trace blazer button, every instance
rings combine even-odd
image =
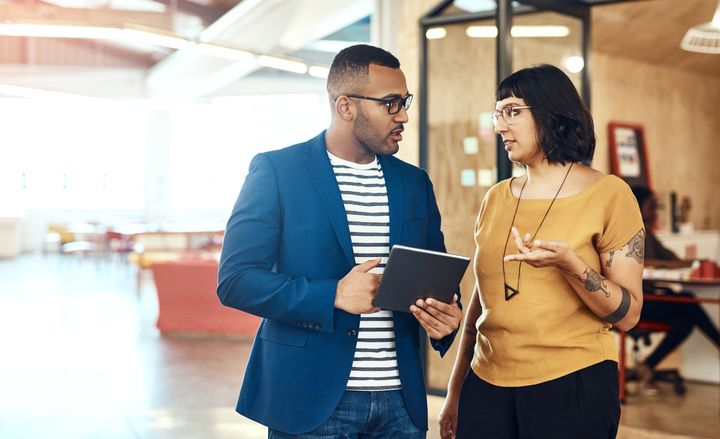
[[[348,331],[347,334],[350,337],[357,337],[358,331],[356,329],[352,329]]]

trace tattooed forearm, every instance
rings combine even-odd
[[[605,265],[609,268],[612,266],[613,258],[615,251],[611,251],[609,254],[608,260],[607,260]]]
[[[643,264],[644,260],[645,250],[645,229],[640,229],[627,244],[628,250],[626,255],[635,259],[639,264]]]
[[[609,323],[614,324],[621,320],[625,317],[628,312],[630,307],[631,297],[629,290],[621,286],[622,294],[621,302],[616,310],[609,315],[604,318],[605,321]]]
[[[605,283],[605,279],[596,272],[596,271],[589,267],[587,267],[583,273],[583,277],[575,274],[573,276],[581,282],[582,282],[586,290],[591,293],[598,291],[603,291],[606,297],[610,297],[610,292],[609,292]]]

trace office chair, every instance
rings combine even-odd
[[[647,346],[651,345],[650,334],[654,332],[667,332],[671,329],[670,325],[666,323],[648,320],[642,320],[626,334],[633,339],[633,348],[632,346],[634,364],[640,364],[639,353],[641,340]],[[673,368],[671,369],[657,369],[653,371],[653,380],[657,382],[668,382],[672,384],[675,394],[680,395],[684,395],[687,389],[683,378],[677,369]],[[634,368],[625,370],[625,381],[637,381],[638,377]],[[624,349],[623,345],[620,349]]]

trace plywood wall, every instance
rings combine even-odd
[[[624,121],[643,125],[645,134],[649,168],[653,188],[660,196],[674,190],[680,196],[689,196],[692,203],[690,221],[696,229],[720,230],[720,142],[717,137],[720,126],[720,78],[636,61],[595,52],[593,60],[592,83],[593,114],[598,142],[593,166],[602,171],[609,172],[607,125],[609,121]]]

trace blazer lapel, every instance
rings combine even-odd
[[[380,163],[382,168],[388,195],[390,218],[390,248],[400,240],[402,236],[402,228],[404,205],[404,187],[401,174],[391,158],[383,156],[379,156]]]
[[[336,179],[326,151],[325,140],[325,130],[320,135],[308,142],[305,149],[306,155],[306,163],[319,194],[330,218],[333,229],[340,244],[350,264],[355,266],[355,260],[353,252],[346,212],[344,206]]]

